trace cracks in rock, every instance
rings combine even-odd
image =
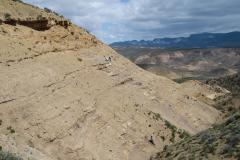
[[[53,83],[51,83],[47,85],[44,85],[43,88],[49,88],[57,83],[55,82]]]
[[[64,74],[63,78],[61,80],[54,82],[51,83],[47,85],[44,85],[43,88],[50,88],[65,81],[67,78],[76,73],[80,71],[79,69],[72,71]],[[52,89],[52,92],[56,92],[55,91],[63,88],[67,86],[68,85],[70,84],[66,84],[62,86],[57,88]]]
[[[70,84],[65,84],[67,85],[63,85],[63,86],[52,89],[52,93],[56,92],[56,91],[61,89],[64,88]]]
[[[87,121],[91,118],[89,117],[94,117],[95,114],[96,116],[96,109],[94,109],[90,111],[85,114],[81,117],[77,118],[77,119],[70,127],[66,129],[67,130],[60,133],[57,133],[57,135],[51,138],[46,139],[47,142],[45,143],[52,143],[56,141],[57,140],[62,139],[66,137],[71,136],[73,132],[74,133],[77,130],[83,128],[82,126],[84,126],[81,124],[87,125]]]
[[[63,108],[63,110],[62,110],[57,114],[44,120],[36,120],[38,121],[34,123],[30,123],[30,126],[35,127],[37,127],[44,131],[43,134],[47,134],[48,135],[43,136],[42,136],[39,134],[37,135],[39,139],[44,137],[45,143],[53,143],[58,140],[60,140],[71,135],[78,130],[80,131],[78,132],[85,132],[86,130],[84,126],[86,126],[86,127],[98,118],[99,118],[99,115],[96,114],[96,103],[94,103],[92,107],[91,105],[91,108],[86,108],[81,112],[84,113],[73,122],[65,129],[58,128],[61,129],[53,135],[51,133],[49,136],[48,133],[44,128],[44,123],[46,123],[49,121],[53,121],[51,120],[57,121],[58,117],[60,119],[65,116],[64,115],[65,112],[70,112],[68,111],[71,107],[71,105]],[[73,103],[77,102],[77,104],[81,103],[81,99],[77,99],[73,101]],[[75,72],[73,71],[68,73],[65,75],[68,76]],[[29,129],[30,127],[26,128]]]
[[[80,71],[78,68],[77,70],[66,73],[65,74],[63,78],[64,81],[68,76],[70,76],[75,73]]]
[[[0,104],[4,104],[17,100],[15,99],[8,99],[10,100],[1,101]]]
[[[28,60],[36,58],[40,56],[45,55],[49,53],[54,53],[54,51],[49,51],[47,52],[43,52],[41,53],[35,52],[39,54],[33,54],[32,56],[26,57],[21,58],[14,60],[11,59],[6,61],[5,64],[6,62],[7,66],[11,66],[10,65],[9,63],[13,63],[17,62],[17,63]]]
[[[52,50],[43,52],[33,51],[37,54],[33,54],[32,56],[24,57],[17,59],[13,60],[15,59],[10,59],[4,62],[0,62],[3,63],[4,63],[8,66],[12,66],[10,64],[17,62],[17,63],[32,59],[33,61],[33,59],[41,56],[46,55],[50,53],[62,53],[68,51],[74,51],[78,50],[75,48],[71,48],[62,50],[55,48]]]
[[[119,83],[117,83],[114,87],[126,84],[131,82],[134,81],[133,78],[129,77],[131,78],[128,78],[124,80]]]

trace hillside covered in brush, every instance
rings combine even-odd
[[[152,160],[168,160],[179,159],[177,160],[184,159],[193,159],[191,160],[199,159],[224,160],[240,160],[240,113],[238,112],[229,118],[224,122],[220,124],[216,125],[210,129],[200,133],[192,137],[187,138],[173,145],[164,148],[164,152],[159,152],[157,155],[150,158]]]
[[[218,85],[227,89],[234,95],[232,96],[240,97],[240,73],[239,73],[237,74],[236,74],[229,76],[213,79],[207,80],[206,83],[212,85]]]

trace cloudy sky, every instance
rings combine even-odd
[[[240,0],[23,0],[26,2],[42,7],[47,7],[63,15],[78,25],[88,29],[92,33],[105,42],[110,43],[116,41],[121,41],[137,39],[137,40],[144,39],[148,40],[149,39],[165,37],[170,37],[187,36],[192,33],[209,32],[224,32],[240,30]]]

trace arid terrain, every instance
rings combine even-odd
[[[234,74],[238,73],[240,70],[240,49],[229,48],[211,49],[187,49],[183,50],[171,49],[147,48],[127,47],[129,48],[115,48],[116,51],[121,54],[128,58],[133,62],[144,69],[159,75],[164,76],[177,81],[178,82],[183,82],[187,80],[206,80],[212,78],[216,78]]]
[[[115,48],[115,50],[123,55],[142,68],[155,74],[167,77],[180,84],[182,90],[199,100],[209,105],[214,107],[221,112],[223,119],[219,121],[209,129],[201,132],[193,136],[188,136],[172,145],[166,145],[163,150],[150,157],[150,160],[160,160],[164,159],[169,160],[178,159],[211,159],[215,160],[224,159],[240,159],[240,132],[239,128],[240,94],[240,77],[239,73],[240,69],[240,50],[231,48],[209,49],[189,49],[185,50],[169,49],[146,48],[134,47],[130,47],[126,48]]]
[[[226,97],[232,92],[218,84],[214,85],[195,81],[189,81],[185,83],[179,84],[165,77],[154,74],[142,69],[97,39],[84,29],[73,24],[69,21],[53,12],[46,9],[44,10],[24,3],[18,0],[2,0],[0,4],[0,112],[0,158],[4,160],[8,158],[30,160],[147,160],[154,155],[162,151],[168,146],[195,135],[208,129],[214,124],[221,121],[226,115],[216,107],[218,98]],[[236,56],[231,64],[237,65],[238,50],[236,50]],[[236,72],[236,68],[231,68],[228,72]],[[180,58],[181,54],[175,54]]]

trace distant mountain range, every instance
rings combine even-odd
[[[137,40],[121,42],[116,42],[109,45],[112,47],[148,47],[169,48],[180,48],[180,49],[197,48],[240,48],[240,32],[235,31],[237,32],[223,33],[209,33],[193,34],[188,37],[170,38],[159,38],[152,40],[143,40],[137,41]]]

